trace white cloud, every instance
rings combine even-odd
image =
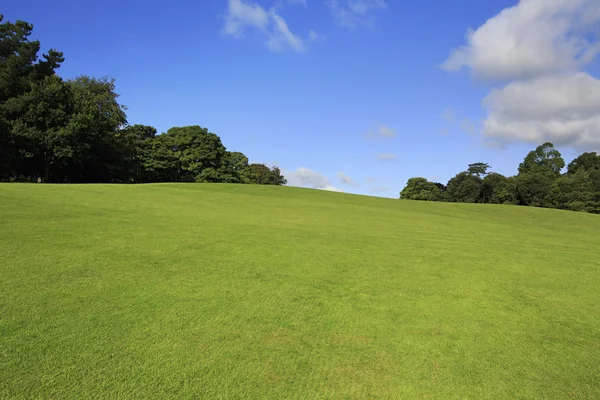
[[[264,30],[266,30],[269,23],[269,18],[268,14],[260,5],[253,3],[247,3],[242,0],[228,0],[228,12],[225,18],[225,25],[223,29],[226,34],[236,37],[239,37],[243,35],[245,29],[249,27]]]
[[[270,12],[270,15],[273,22],[273,30],[270,35],[267,45],[273,51],[279,52],[284,50],[287,47],[295,51],[302,51],[304,48],[303,40],[298,36],[294,35],[289,29],[284,19],[274,12]]]
[[[450,123],[454,121],[455,117],[455,110],[452,108],[446,108],[442,114],[442,118],[447,122]]]
[[[380,154],[376,155],[376,158],[379,160],[394,160],[398,157],[394,154],[388,153],[383,153],[385,154]]]
[[[519,140],[537,143],[550,141],[558,145],[568,145],[578,148],[600,149],[600,81],[585,73],[581,72],[572,74],[546,76],[527,81],[515,81],[500,89],[494,89],[483,101],[483,105],[489,114],[483,125],[484,137],[501,141]]]
[[[505,9],[475,30],[469,30],[467,34],[467,45],[453,51],[450,56],[442,65],[442,69],[454,71],[468,66],[474,75],[481,78],[506,80],[536,77],[542,74],[575,71],[590,62],[600,50],[600,42],[591,40],[590,31],[600,19],[598,0],[521,0],[516,6]]]
[[[498,147],[515,140],[540,144],[546,141],[583,150],[600,149],[600,81],[582,70],[600,53],[600,2],[596,0],[521,0],[516,6],[505,9],[477,29],[469,33],[467,46],[454,51],[443,67],[449,70],[457,70],[467,66],[476,77],[504,81],[504,86],[491,90],[482,103],[487,112],[487,117],[483,123],[482,132],[485,143]],[[475,125],[466,119],[460,127],[469,134],[475,130]]]
[[[354,180],[347,175],[341,172],[337,174],[338,179],[342,182],[342,184],[353,186],[356,186],[357,184]]]
[[[396,131],[386,125],[381,125],[375,130],[370,130],[365,136],[369,139],[374,139],[387,138],[391,139],[396,137]]]
[[[326,0],[326,4],[330,9],[337,23],[342,27],[352,29],[362,26],[372,28],[374,25],[375,19],[372,14],[373,11],[382,10],[387,8],[387,4],[385,0]]]
[[[320,188],[316,188],[318,189],[327,191],[338,192],[343,192],[343,190],[332,185],[325,185],[327,186]]]
[[[288,186],[310,187],[310,188],[341,192],[342,190],[332,185],[331,181],[321,173],[307,168],[299,168],[294,171],[284,171],[283,175],[286,177]]]
[[[321,40],[325,39],[325,35],[317,33],[315,30],[310,30],[308,36],[308,40],[312,42],[320,41]]]
[[[251,30],[257,32],[261,37],[265,38],[265,43],[270,50],[276,52],[281,52],[287,49],[299,52],[305,49],[304,43],[301,37],[292,33],[289,28],[284,18],[278,14],[274,7],[267,11],[260,6],[259,4],[244,0],[228,0],[228,8],[223,29],[225,34],[238,39],[243,37],[247,30]]]

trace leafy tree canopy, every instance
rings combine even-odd
[[[523,162],[519,166],[518,170],[519,174],[532,173],[539,173],[557,177],[565,166],[565,162],[559,151],[555,149],[552,143],[547,142],[537,147],[535,150],[528,153]]]

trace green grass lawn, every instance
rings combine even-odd
[[[533,399],[600,398],[600,216],[536,208],[399,201],[294,188],[203,184],[77,185],[0,184],[0,398],[269,399],[455,398],[460,399],[510,398]]]

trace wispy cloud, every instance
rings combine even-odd
[[[263,39],[266,45],[271,51],[278,52],[289,50],[300,52],[305,50],[304,40],[301,37],[292,33],[283,17],[273,8],[266,10],[258,4],[250,1],[242,0],[228,0],[228,7],[223,28],[223,33],[234,38],[239,39],[243,38],[247,32],[253,32]]]
[[[314,30],[310,30],[308,36],[308,40],[312,42],[316,42],[325,39],[325,35],[321,34],[320,34]]]
[[[386,160],[393,160],[397,159],[397,156],[395,154],[389,153],[382,153],[384,154],[380,154],[376,155],[376,158],[381,161]]]
[[[341,183],[345,185],[356,186],[357,184],[354,180],[347,175],[342,172],[341,172],[337,174],[337,176]]]
[[[391,139],[396,137],[396,133],[393,129],[386,125],[380,125],[377,129],[373,129],[368,131],[365,135],[366,138],[374,140],[375,139]]]
[[[288,182],[288,186],[308,187],[316,189],[320,189],[330,191],[343,192],[340,188],[335,187],[329,179],[321,173],[307,168],[299,168],[294,171],[284,171],[283,174],[286,178]]]
[[[446,108],[442,114],[442,117],[446,122],[451,123],[454,121],[455,117],[455,110],[452,108]]]
[[[375,18],[373,12],[383,10],[387,8],[387,4],[385,0],[326,0],[326,3],[339,26],[349,29],[354,29],[358,27],[374,28]]]

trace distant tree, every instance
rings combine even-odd
[[[518,168],[519,174],[534,173],[544,174],[555,178],[559,176],[561,171],[565,166],[565,162],[559,151],[555,149],[553,143],[546,142],[530,152],[528,154]]]
[[[486,203],[501,204],[505,202],[505,196],[504,196],[507,186],[508,182],[508,178],[498,173],[490,173],[483,178],[482,183],[481,190],[480,199],[482,203]]]
[[[72,168],[64,174],[68,176],[70,181],[89,182],[121,182],[127,179],[126,161],[121,150],[125,143],[120,133],[122,128],[127,125],[125,107],[117,102],[119,95],[115,93],[115,79],[105,78],[98,79],[86,76],[80,76],[75,79],[67,82],[73,95],[73,113],[66,129],[70,135],[77,138],[77,145],[74,150]]]
[[[242,152],[226,152],[223,158],[222,169],[221,167],[222,182],[227,183],[250,183],[251,179],[250,174],[250,168],[248,163],[248,159]]]
[[[590,171],[595,169],[600,171],[600,156],[594,152],[587,152],[582,154],[569,163],[567,173],[572,174],[576,173],[578,170],[582,169],[585,171]]]
[[[284,176],[281,171],[278,167],[274,166],[271,170],[271,175],[270,184],[273,185],[283,186],[287,184],[287,180]]]
[[[515,185],[518,204],[528,206],[542,207],[546,205],[546,199],[553,181],[552,176],[547,173],[537,172],[523,173],[515,177]]]
[[[278,167],[274,167],[271,169],[265,165],[257,163],[254,163],[249,166],[250,173],[249,174],[249,183],[267,185],[286,185],[287,181],[283,175]]]
[[[578,211],[584,211],[595,212],[598,205],[596,200],[594,183],[589,171],[579,167],[574,173],[562,175],[553,182],[546,196],[546,206],[548,207]]]
[[[155,127],[138,124],[130,125],[122,129],[119,133],[123,145],[121,150],[124,158],[130,182],[152,182],[152,175],[144,168],[152,148],[151,142],[156,138],[157,131]]]
[[[487,171],[491,168],[488,163],[478,162],[477,163],[469,164],[467,171],[469,174],[474,175],[480,178],[483,176],[487,175],[488,173]]]
[[[475,175],[470,174],[470,173],[466,171],[458,174],[448,181],[446,195],[449,202],[458,202],[475,203],[480,201],[482,186],[482,179]]]
[[[199,126],[188,126],[186,127],[175,127],[168,130],[166,134],[171,138],[172,149],[178,161],[179,173],[180,180],[185,181],[212,182],[221,182],[221,174],[219,170],[226,153],[226,149],[217,135]]]
[[[176,147],[172,137],[166,134],[161,134],[149,139],[144,142],[143,151],[141,155],[141,168],[143,172],[144,182],[176,182],[181,180],[180,163],[176,151]]]
[[[419,177],[409,178],[404,189],[400,193],[400,199],[413,200],[423,200],[428,201],[439,200],[441,194],[441,190],[439,186],[432,182],[430,182],[425,178]]]

